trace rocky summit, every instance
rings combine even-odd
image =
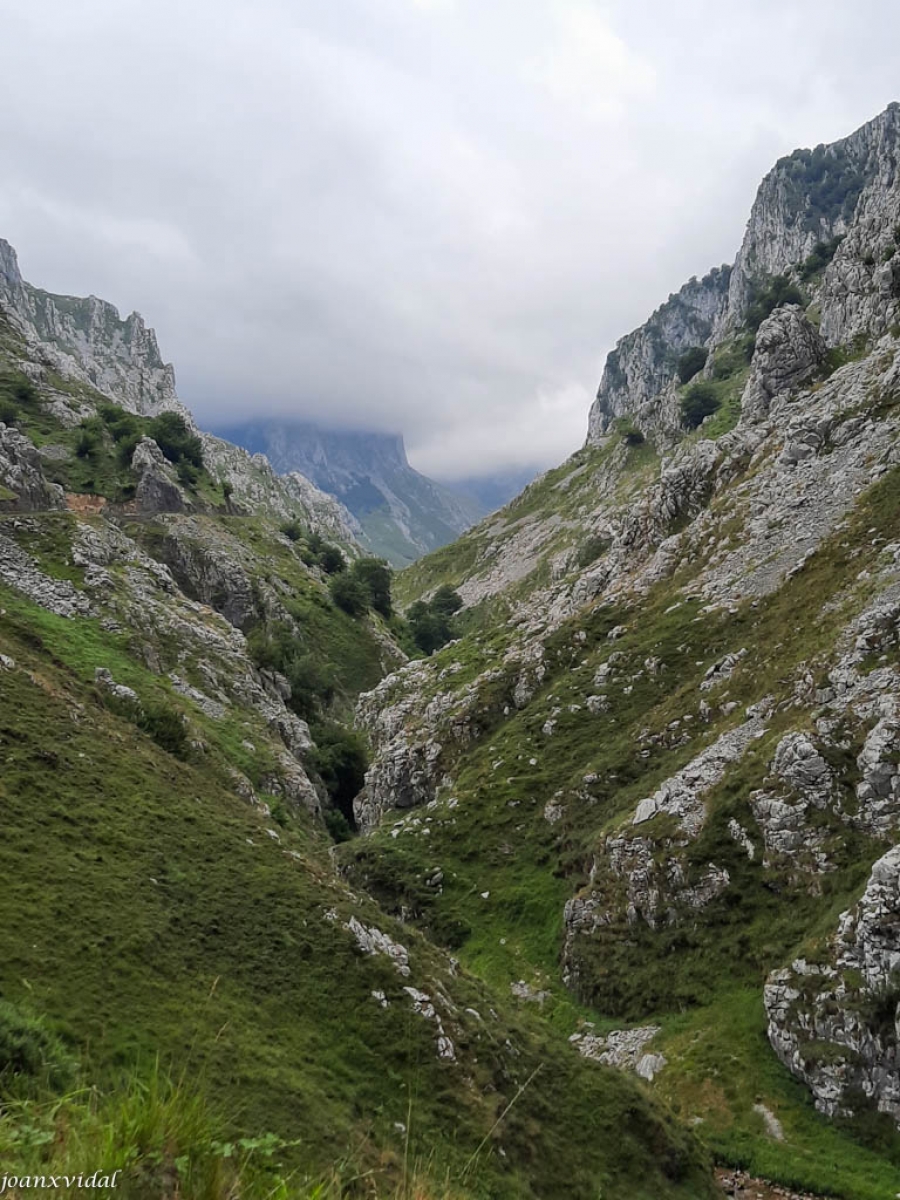
[[[761,184],[736,261],[690,281],[609,354],[583,448],[480,524],[393,577],[358,544],[355,517],[308,481],[196,428],[146,326],[98,301],[49,296],[22,282],[12,250],[0,246],[0,794],[4,809],[0,1030],[0,1144],[37,1170],[63,1161],[66,1128],[119,1148],[137,1195],[175,1194],[205,1171],[210,1195],[642,1198],[738,1196],[883,1200],[900,1192],[900,105],[845,139],[782,158]],[[125,1128],[122,1115],[151,1096],[167,1117]]]

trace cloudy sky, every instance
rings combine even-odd
[[[552,464],[580,445],[606,351],[687,278],[734,256],[758,180],[780,154],[842,136],[899,97],[900,5],[885,0],[449,0],[0,0],[4,47],[0,86],[0,234],[16,245],[25,277],[49,290],[102,296],[145,315],[177,370],[180,394],[206,425],[292,412],[330,424],[403,431],[414,466],[440,477],[466,476],[524,463]]]

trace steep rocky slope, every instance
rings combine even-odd
[[[286,1181],[266,1193],[308,1198],[321,1171],[338,1175],[351,1194],[387,1194],[413,1161],[435,1180],[436,1194],[481,1197],[690,1198],[714,1195],[710,1166],[694,1137],[636,1082],[575,1056],[563,1035],[490,986],[335,872],[331,829],[346,837],[337,797],[348,736],[341,723],[359,695],[405,661],[390,624],[374,611],[350,615],[335,604],[317,550],[329,536],[357,555],[341,511],[304,482],[277,477],[266,461],[194,432],[150,335],[136,317],[124,323],[102,302],[47,297],[22,284],[7,249],[0,343],[0,791],[5,826],[0,852],[0,1147],[7,1166],[25,1152],[64,1155],[74,1136],[40,1054],[29,1056],[36,1014],[80,1058],[88,1086],[116,1094],[123,1069],[139,1072],[156,1059],[215,1103],[225,1134],[245,1137],[236,1145],[279,1147]],[[151,1166],[162,1184],[131,1176],[124,1195],[202,1194],[185,1159],[164,1145]],[[117,1148],[132,1174],[136,1147],[127,1142]],[[35,1108],[21,1105],[22,1088],[40,1088]],[[212,1152],[225,1160],[230,1143],[213,1143]]]
[[[488,511],[473,499],[446,488],[411,468],[401,436],[353,431],[326,430],[306,421],[273,420],[225,428],[220,432],[231,441],[265,455],[280,473],[298,472],[337,499],[356,517],[364,544],[399,568],[452,541]]]
[[[900,864],[894,845],[900,825],[900,223],[900,106],[895,106],[842,142],[783,158],[762,183],[736,263],[688,284],[609,355],[583,450],[453,545],[413,566],[399,581],[407,601],[450,582],[464,597],[463,637],[427,661],[411,663],[361,699],[357,716],[375,753],[356,811],[369,836],[340,850],[348,877],[457,953],[464,963],[566,1032],[580,1055],[636,1070],[696,1128],[721,1159],[779,1182],[842,1197],[882,1197],[900,1192],[898,1061]]]

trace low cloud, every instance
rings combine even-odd
[[[4,170],[0,185],[0,234],[17,246],[25,276],[49,290],[106,296],[126,312],[137,307],[157,330],[164,355],[174,360],[182,396],[209,426],[269,412],[339,425],[404,432],[415,465],[446,477],[534,462],[549,466],[580,444],[605,353],[687,277],[734,256],[758,179],[780,154],[849,132],[892,100],[900,13],[888,0],[717,3],[687,0],[684,4],[525,0],[345,0],[340,4],[278,0],[140,4],[125,0],[33,0],[28,6],[0,0],[6,50],[0,88]]]

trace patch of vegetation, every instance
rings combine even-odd
[[[78,1062],[58,1036],[48,1029],[44,1021],[4,1000],[0,1000],[0,1095],[22,1098],[44,1089],[61,1091],[74,1082]]]
[[[166,458],[175,465],[185,463],[198,469],[203,467],[202,443],[198,435],[192,433],[182,415],[172,410],[161,413],[150,421],[147,427],[147,435],[155,441]]]
[[[137,722],[138,726],[154,740],[162,749],[180,759],[186,758],[188,747],[188,734],[182,715],[177,709],[162,703],[150,703],[141,709]]]
[[[676,362],[676,374],[680,384],[685,385],[704,368],[708,359],[709,351],[705,347],[693,346],[682,353]]]
[[[365,745],[359,734],[334,722],[319,722],[314,727],[315,749],[310,759],[310,764],[324,784],[333,805],[342,815],[350,829],[356,829],[356,824],[353,809],[353,800],[363,788],[368,761]]]
[[[715,387],[711,382],[701,381],[690,385],[681,397],[679,404],[682,422],[685,427],[690,430],[696,429],[701,425],[705,418],[718,410],[721,404],[721,400]]]
[[[426,655],[430,655],[457,636],[457,630],[454,618],[463,606],[463,601],[457,592],[446,583],[437,588],[429,602],[417,601],[411,605],[405,614],[415,646]]]
[[[857,167],[843,143],[828,146],[819,144],[814,150],[799,149],[778,161],[777,165],[797,215],[803,212],[802,228],[811,232],[819,232],[823,223],[832,223],[839,218],[850,219],[866,181],[864,173]]]
[[[177,1062],[214,1112],[226,1114],[213,1139],[236,1146],[273,1135],[286,1177],[317,1179],[350,1154],[358,1177],[384,1171],[384,1189],[403,1176],[403,1161],[434,1162],[436,1179],[449,1175],[465,1198],[593,1200],[599,1180],[609,1200],[685,1200],[712,1195],[698,1149],[633,1082],[580,1061],[563,1039],[463,972],[452,977],[446,961],[408,926],[399,927],[362,895],[353,903],[329,863],[325,839],[289,824],[276,842],[265,834],[266,818],[221,783],[215,754],[177,763],[140,732],[99,705],[85,674],[96,650],[83,631],[83,666],[77,674],[49,649],[74,655],[72,623],[3,594],[6,612],[29,615],[27,624],[4,621],[2,647],[21,667],[4,675],[0,717],[6,833],[0,845],[5,904],[17,920],[0,923],[0,981],[5,999],[19,1006],[25,996],[52,1022],[65,1022],[65,1040],[90,1051],[94,1083],[122,1115],[132,1112],[121,1073],[148,1061]],[[437,1058],[434,1025],[410,1010],[407,982],[452,995],[456,1064]],[[346,925],[351,915],[400,941],[409,949],[411,978],[400,976],[386,955],[362,955]],[[148,1170],[158,1150],[191,1195],[179,1165],[196,1143],[162,1121],[159,1141],[129,1141]],[[98,642],[115,677],[139,681],[127,671],[102,634]],[[42,639],[40,648],[20,638],[34,614]],[[55,1135],[27,1162],[54,1162]],[[114,1114],[104,1106],[100,1128],[110,1133]],[[387,995],[387,1009],[372,999],[373,990]],[[540,1066],[540,1087],[527,1084]],[[196,1146],[210,1146],[201,1127]],[[36,1124],[25,1114],[19,1129]]]
[[[755,333],[764,320],[779,307],[792,304],[804,305],[805,301],[803,294],[787,275],[778,275],[762,281],[755,281],[751,289],[751,301],[746,314],[746,325],[751,332]]]
[[[812,251],[799,268],[799,276],[802,282],[808,282],[821,273],[832,260],[843,239],[843,234],[829,240],[817,243]]]
[[[612,541],[608,536],[601,534],[590,535],[584,542],[579,549],[576,559],[576,563],[579,569],[585,569],[604,555],[610,547]]]

